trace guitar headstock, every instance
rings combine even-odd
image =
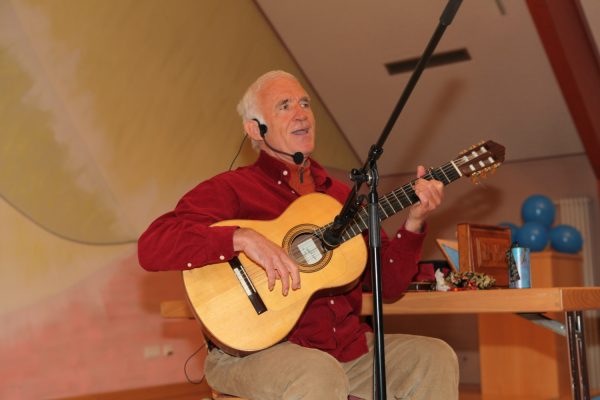
[[[505,147],[493,141],[487,141],[474,145],[461,153],[454,163],[459,169],[462,175],[477,179],[484,176],[489,172],[493,172],[504,161],[505,155]]]

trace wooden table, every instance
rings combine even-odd
[[[559,333],[561,323],[549,321],[541,316],[536,319],[533,315],[549,312],[565,312],[566,326],[563,330],[567,340],[569,355],[571,378],[571,391],[574,399],[590,399],[584,335],[582,310],[600,309],[600,287],[571,287],[562,288],[502,289],[482,291],[444,292],[428,292],[408,293],[394,303],[383,305],[384,314],[456,314],[513,313],[521,314],[534,321]],[[372,312],[372,302],[369,295],[365,295],[362,313],[367,315]]]
[[[550,312],[565,312],[566,322],[565,336],[567,337],[570,363],[572,395],[574,399],[590,399],[587,370],[582,311],[600,309],[600,287],[554,287],[556,288],[500,289],[481,291],[443,292],[409,292],[396,302],[383,305],[383,312],[387,315],[433,314],[471,314],[494,313],[515,313],[528,315]],[[172,301],[161,303],[161,314],[165,317],[183,318],[181,317],[194,318],[185,301]],[[364,294],[362,315],[372,314],[372,301],[370,295]],[[554,330],[560,332],[560,328]]]

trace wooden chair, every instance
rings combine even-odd
[[[225,394],[223,394],[213,389],[212,392],[212,399],[215,400],[245,400],[247,399],[243,398],[232,396]],[[347,400],[362,400],[358,398],[350,395]]]
[[[212,389],[212,391],[211,395],[213,400],[247,400],[247,399],[239,397],[228,395]]]

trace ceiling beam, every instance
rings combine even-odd
[[[600,188],[600,67],[595,52],[595,46],[588,33],[588,28],[576,0],[527,0],[527,4],[535,25],[580,137]]]

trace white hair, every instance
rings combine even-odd
[[[262,112],[258,103],[258,99],[260,92],[264,85],[276,79],[284,77],[298,81],[295,76],[287,72],[280,70],[273,70],[262,75],[253,82],[248,88],[237,106],[237,111],[242,119],[242,124],[247,121],[254,119],[257,119],[260,123],[264,123],[264,120]],[[260,148],[260,141],[252,139],[252,146],[257,152]]]
[[[284,77],[298,81],[295,76],[287,72],[280,70],[273,70],[275,71],[270,71],[262,75],[255,81],[248,88],[237,106],[237,112],[241,117],[243,122],[256,118],[262,123],[264,123],[263,116],[258,103],[258,97],[260,92],[264,85],[276,79]]]

